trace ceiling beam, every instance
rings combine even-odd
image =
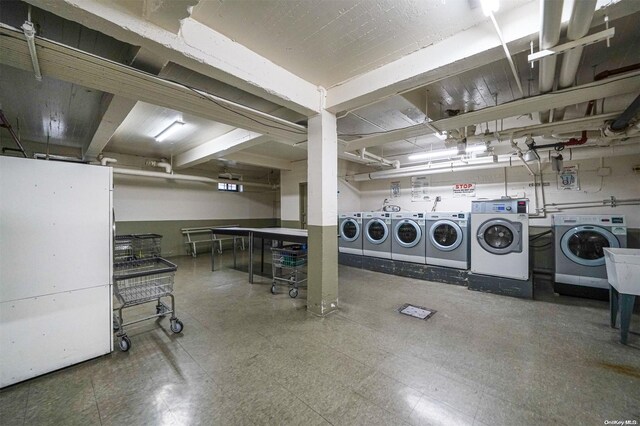
[[[291,161],[245,152],[238,152],[226,156],[222,159],[232,161],[243,164],[253,165],[267,168],[283,170],[292,170],[292,165]]]
[[[146,48],[157,55],[207,76],[223,82],[308,116],[318,113],[320,106],[320,96],[317,86],[310,83],[218,32],[189,17],[180,21],[180,29],[177,34],[155,25],[119,6],[116,2],[93,0],[26,0],[32,5],[105,34],[132,45]]]
[[[395,61],[360,75],[328,89],[326,103],[328,110],[334,113],[353,110],[391,96],[409,91],[504,58],[504,54],[500,41],[489,19],[481,23],[446,39],[405,56]],[[529,42],[537,39],[539,28],[539,3],[534,1],[500,14],[496,17],[511,52],[515,54],[529,49]],[[598,9],[592,25],[601,25],[604,13],[612,20],[640,11],[640,1],[624,1],[601,8],[611,2],[599,0]],[[563,23],[569,19],[569,13],[563,13]],[[571,1],[564,4],[570,5]]]
[[[186,151],[178,155],[174,158],[174,167],[177,169],[191,167],[209,161],[210,159],[219,158],[221,155],[230,154],[257,144],[256,141],[260,139],[262,135],[258,133],[249,131],[242,129],[235,129],[227,133]]]
[[[537,96],[508,102],[494,107],[490,107],[452,117],[431,122],[430,125],[442,131],[447,131],[457,129],[471,125],[527,114],[554,107],[560,107],[582,103],[594,99],[598,99],[640,91],[640,72],[633,72],[609,78],[608,79]],[[376,146],[409,138],[421,137],[433,133],[433,129],[422,123],[416,125],[387,132],[382,134],[365,137],[348,142],[346,150],[353,151],[364,148]]]
[[[115,96],[110,93],[105,93],[102,98],[100,122],[91,140],[83,149],[83,160],[93,160],[97,155],[101,153],[110,140],[113,135],[135,106],[138,101],[120,96]],[[165,67],[167,62],[158,58],[150,52],[144,49],[139,48],[131,62],[131,66],[156,75]]]
[[[306,127],[273,116],[203,92],[194,91],[183,85],[165,80],[115,62],[104,59],[61,44],[37,37],[36,42],[36,49],[43,75],[66,81],[86,87],[184,112],[215,121],[271,136],[278,140],[298,141],[301,136],[306,136]],[[18,68],[31,71],[32,65],[27,43],[19,30],[0,24],[0,62]]]

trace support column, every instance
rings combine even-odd
[[[319,114],[310,118],[308,124],[308,228],[309,240],[307,309],[312,313],[323,316],[338,309],[338,260],[337,237],[337,128],[335,115],[324,110]]]

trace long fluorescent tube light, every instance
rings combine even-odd
[[[156,142],[161,142],[164,140],[174,132],[186,123],[176,120],[166,128],[163,130],[157,135],[155,137]]]
[[[415,160],[429,159],[444,158],[454,156],[458,154],[458,149],[452,149],[433,151],[417,154],[415,154],[408,156],[408,160],[412,161]]]
[[[468,154],[473,153],[478,153],[485,152],[486,150],[486,145],[483,144],[479,145],[467,146],[465,151],[467,155]]]
[[[428,159],[432,159],[445,158],[454,156],[458,155],[458,148],[451,149],[434,151],[416,154],[408,155],[408,160],[410,161]],[[478,153],[486,151],[486,145],[475,145],[473,146],[467,146],[466,150],[466,154],[474,153]]]
[[[25,37],[27,41],[36,80],[42,81],[42,76],[37,55],[35,41],[35,36],[36,32],[33,23],[29,21],[25,21],[22,27]]]

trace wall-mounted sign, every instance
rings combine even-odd
[[[459,183],[453,185],[453,198],[468,197],[476,197],[476,183]]]
[[[558,175],[558,190],[580,190],[579,184],[578,165],[563,167],[562,171]]]
[[[400,182],[398,181],[394,182],[391,182],[390,188],[391,194],[391,198],[396,198],[400,197]]]
[[[413,202],[428,201],[430,198],[428,193],[429,183],[426,176],[421,176],[419,177],[411,177],[411,201]]]

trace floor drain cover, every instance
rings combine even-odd
[[[399,312],[402,314],[421,319],[426,320],[432,316],[438,311],[431,309],[427,308],[413,305],[409,304],[404,304],[399,308]]]

